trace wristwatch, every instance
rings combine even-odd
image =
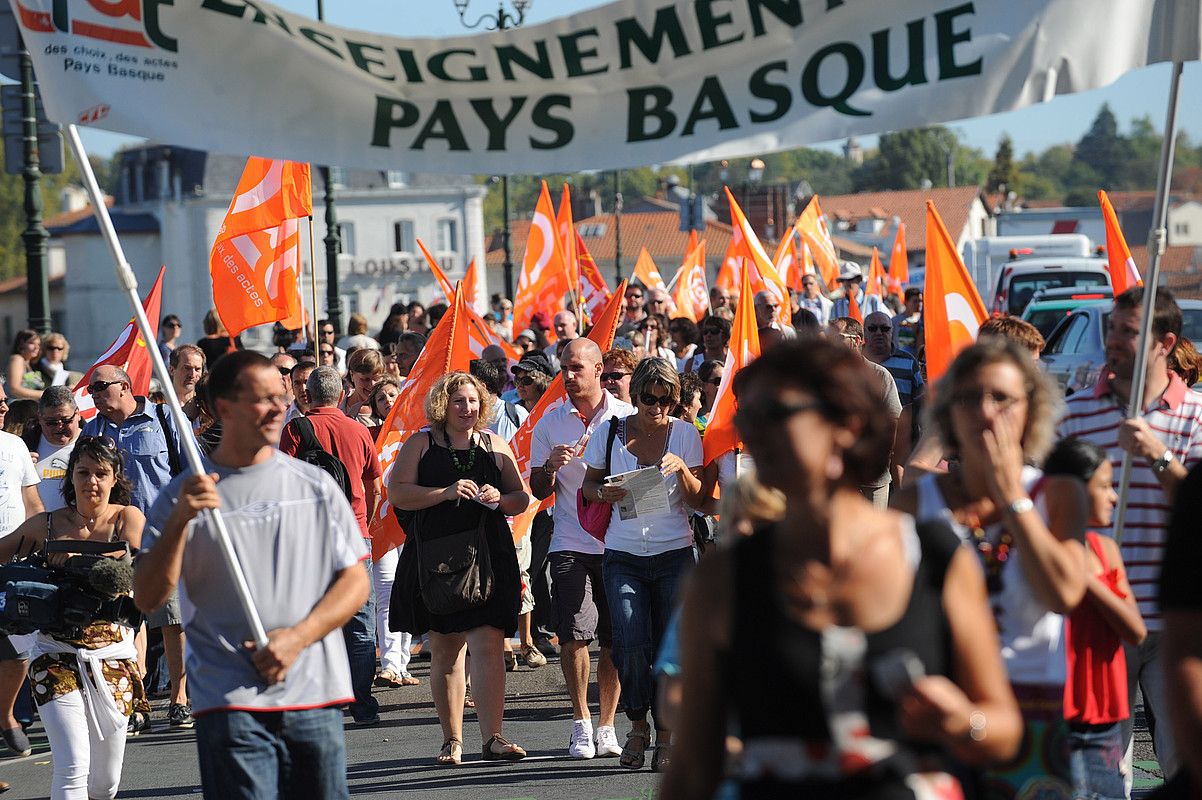
[[[1173,452],[1167,448],[1163,455],[1151,463],[1151,468],[1154,473],[1158,475],[1164,472],[1174,460]]]

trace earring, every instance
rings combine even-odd
[[[836,481],[843,476],[844,466],[841,453],[833,453],[828,457],[825,470],[826,476],[831,482]]]

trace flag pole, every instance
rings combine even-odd
[[[126,294],[132,308],[136,323],[143,340],[151,344],[146,348],[151,360],[153,372],[160,382],[177,428],[181,433],[182,450],[189,466],[195,474],[205,474],[201,456],[194,437],[182,433],[191,430],[191,425],[182,408],[159,349],[153,345],[155,340],[138,292],[137,280],[123,251],[76,126],[66,125],[66,137],[78,166],[97,219],[99,229],[107,244],[114,261],[118,282]],[[261,619],[254,604],[245,576],[233,550],[223,518],[218,509],[209,509],[202,512],[219,546],[233,580],[235,592],[241,604],[254,640],[259,647],[267,646],[268,640]]]
[[[1131,390],[1126,417],[1130,419],[1142,416],[1146,378],[1147,353],[1155,307],[1161,257],[1165,250],[1168,197],[1175,151],[1179,89],[1183,66],[1182,62],[1173,62],[1164,134],[1153,211],[1154,215],[1147,246],[1149,256],[1148,269],[1144,279],[1142,321],[1132,378]],[[1132,476],[1133,460],[1130,451],[1124,451],[1123,456],[1114,526],[1115,538],[1120,544],[1123,537],[1129,487]]]
[[[318,323],[319,319],[318,306],[318,296],[316,276],[315,244],[314,240],[313,217],[311,213],[308,217],[309,242],[311,273],[312,307],[312,316],[311,320],[314,330],[314,336],[311,341],[315,361],[320,364],[321,360],[318,354],[319,347],[318,342]],[[302,331],[306,330],[302,326]]]

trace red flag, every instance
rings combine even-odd
[[[889,293],[896,295],[899,301],[904,300],[904,289],[909,280],[908,273],[908,257],[905,236],[905,227],[903,223],[899,223],[898,231],[892,247],[888,275],[888,289]]]
[[[451,307],[431,333],[408,376],[376,441],[376,451],[382,472],[381,485],[386,487],[399,450],[408,437],[426,426],[425,401],[430,390],[438,379],[451,371],[469,371],[472,355],[468,322],[471,311],[467,306],[462,291],[456,291],[452,299]],[[397,522],[385,495],[370,523],[373,555],[377,557],[404,542],[405,534]]]
[[[611,294],[598,266],[588,250],[578,231],[573,231],[575,242],[574,242],[584,295],[584,302],[586,311],[590,319],[597,320],[609,301]]]
[[[926,262],[924,295],[928,300],[924,307],[924,329],[928,384],[932,384],[942,376],[957,353],[975,340],[979,327],[988,317],[985,307],[954,244],[932,202],[927,200]]]
[[[1105,191],[1099,190],[1098,195],[1104,218],[1107,256],[1114,297],[1134,286],[1142,286],[1143,282],[1126,242],[1113,207]]]
[[[529,328],[532,316],[541,311],[550,313],[562,308],[563,297],[574,290],[569,281],[566,261],[562,249],[562,240],[557,231],[557,218],[544,180],[531,224],[514,304],[513,331],[519,331]]]
[[[425,259],[430,270],[444,294],[448,305],[454,302],[455,290],[453,285],[447,277],[433,256],[428,250],[419,237],[416,241]]]
[[[286,320],[292,325],[301,319],[299,218],[312,215],[310,168],[308,164],[252,157],[248,161],[210,253],[210,269],[215,307],[226,328],[233,337],[254,325]]]
[[[561,374],[557,374],[535,407],[511,439],[510,445],[514,453],[518,469],[524,480],[529,478],[530,467],[529,462],[533,429],[546,412],[566,401],[566,392]],[[623,281],[602,312],[588,335],[599,347],[603,353],[610,349],[623,312],[625,290],[628,282]],[[512,531],[515,542],[528,533],[535,514],[550,507],[554,502],[554,494],[542,501],[533,500],[527,511],[513,517]]]
[[[736,402],[731,386],[736,373],[760,355],[760,345],[754,309],[754,294],[751,289],[748,272],[745,269],[721,383],[716,394],[703,442],[704,460],[707,465],[725,453],[741,447],[741,441],[734,423]]]
[[[161,313],[162,284],[166,266],[160,268],[160,272],[143,302],[143,307],[150,324],[153,340],[148,344],[140,335],[135,320],[131,319],[121,333],[87,370],[74,390],[74,398],[83,419],[88,420],[95,416],[96,410],[87,388],[92,374],[98,366],[111,365],[122,367],[130,377],[132,395],[148,395],[152,373],[152,364],[148,346],[157,346],[157,330]]]

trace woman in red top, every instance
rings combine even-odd
[[[1065,717],[1070,726],[1071,767],[1076,797],[1121,800],[1127,796],[1123,767],[1125,749],[1121,730],[1123,721],[1129,717],[1126,664],[1122,641],[1138,645],[1148,633],[1127,579],[1118,543],[1091,530],[1086,535],[1089,563],[1089,576],[1085,598],[1066,621],[1066,649]],[[1074,476],[1085,482],[1090,502],[1090,527],[1109,527],[1116,496],[1112,486],[1113,468],[1102,449],[1082,439],[1067,439],[1059,442],[1045,462],[1044,474]]]

